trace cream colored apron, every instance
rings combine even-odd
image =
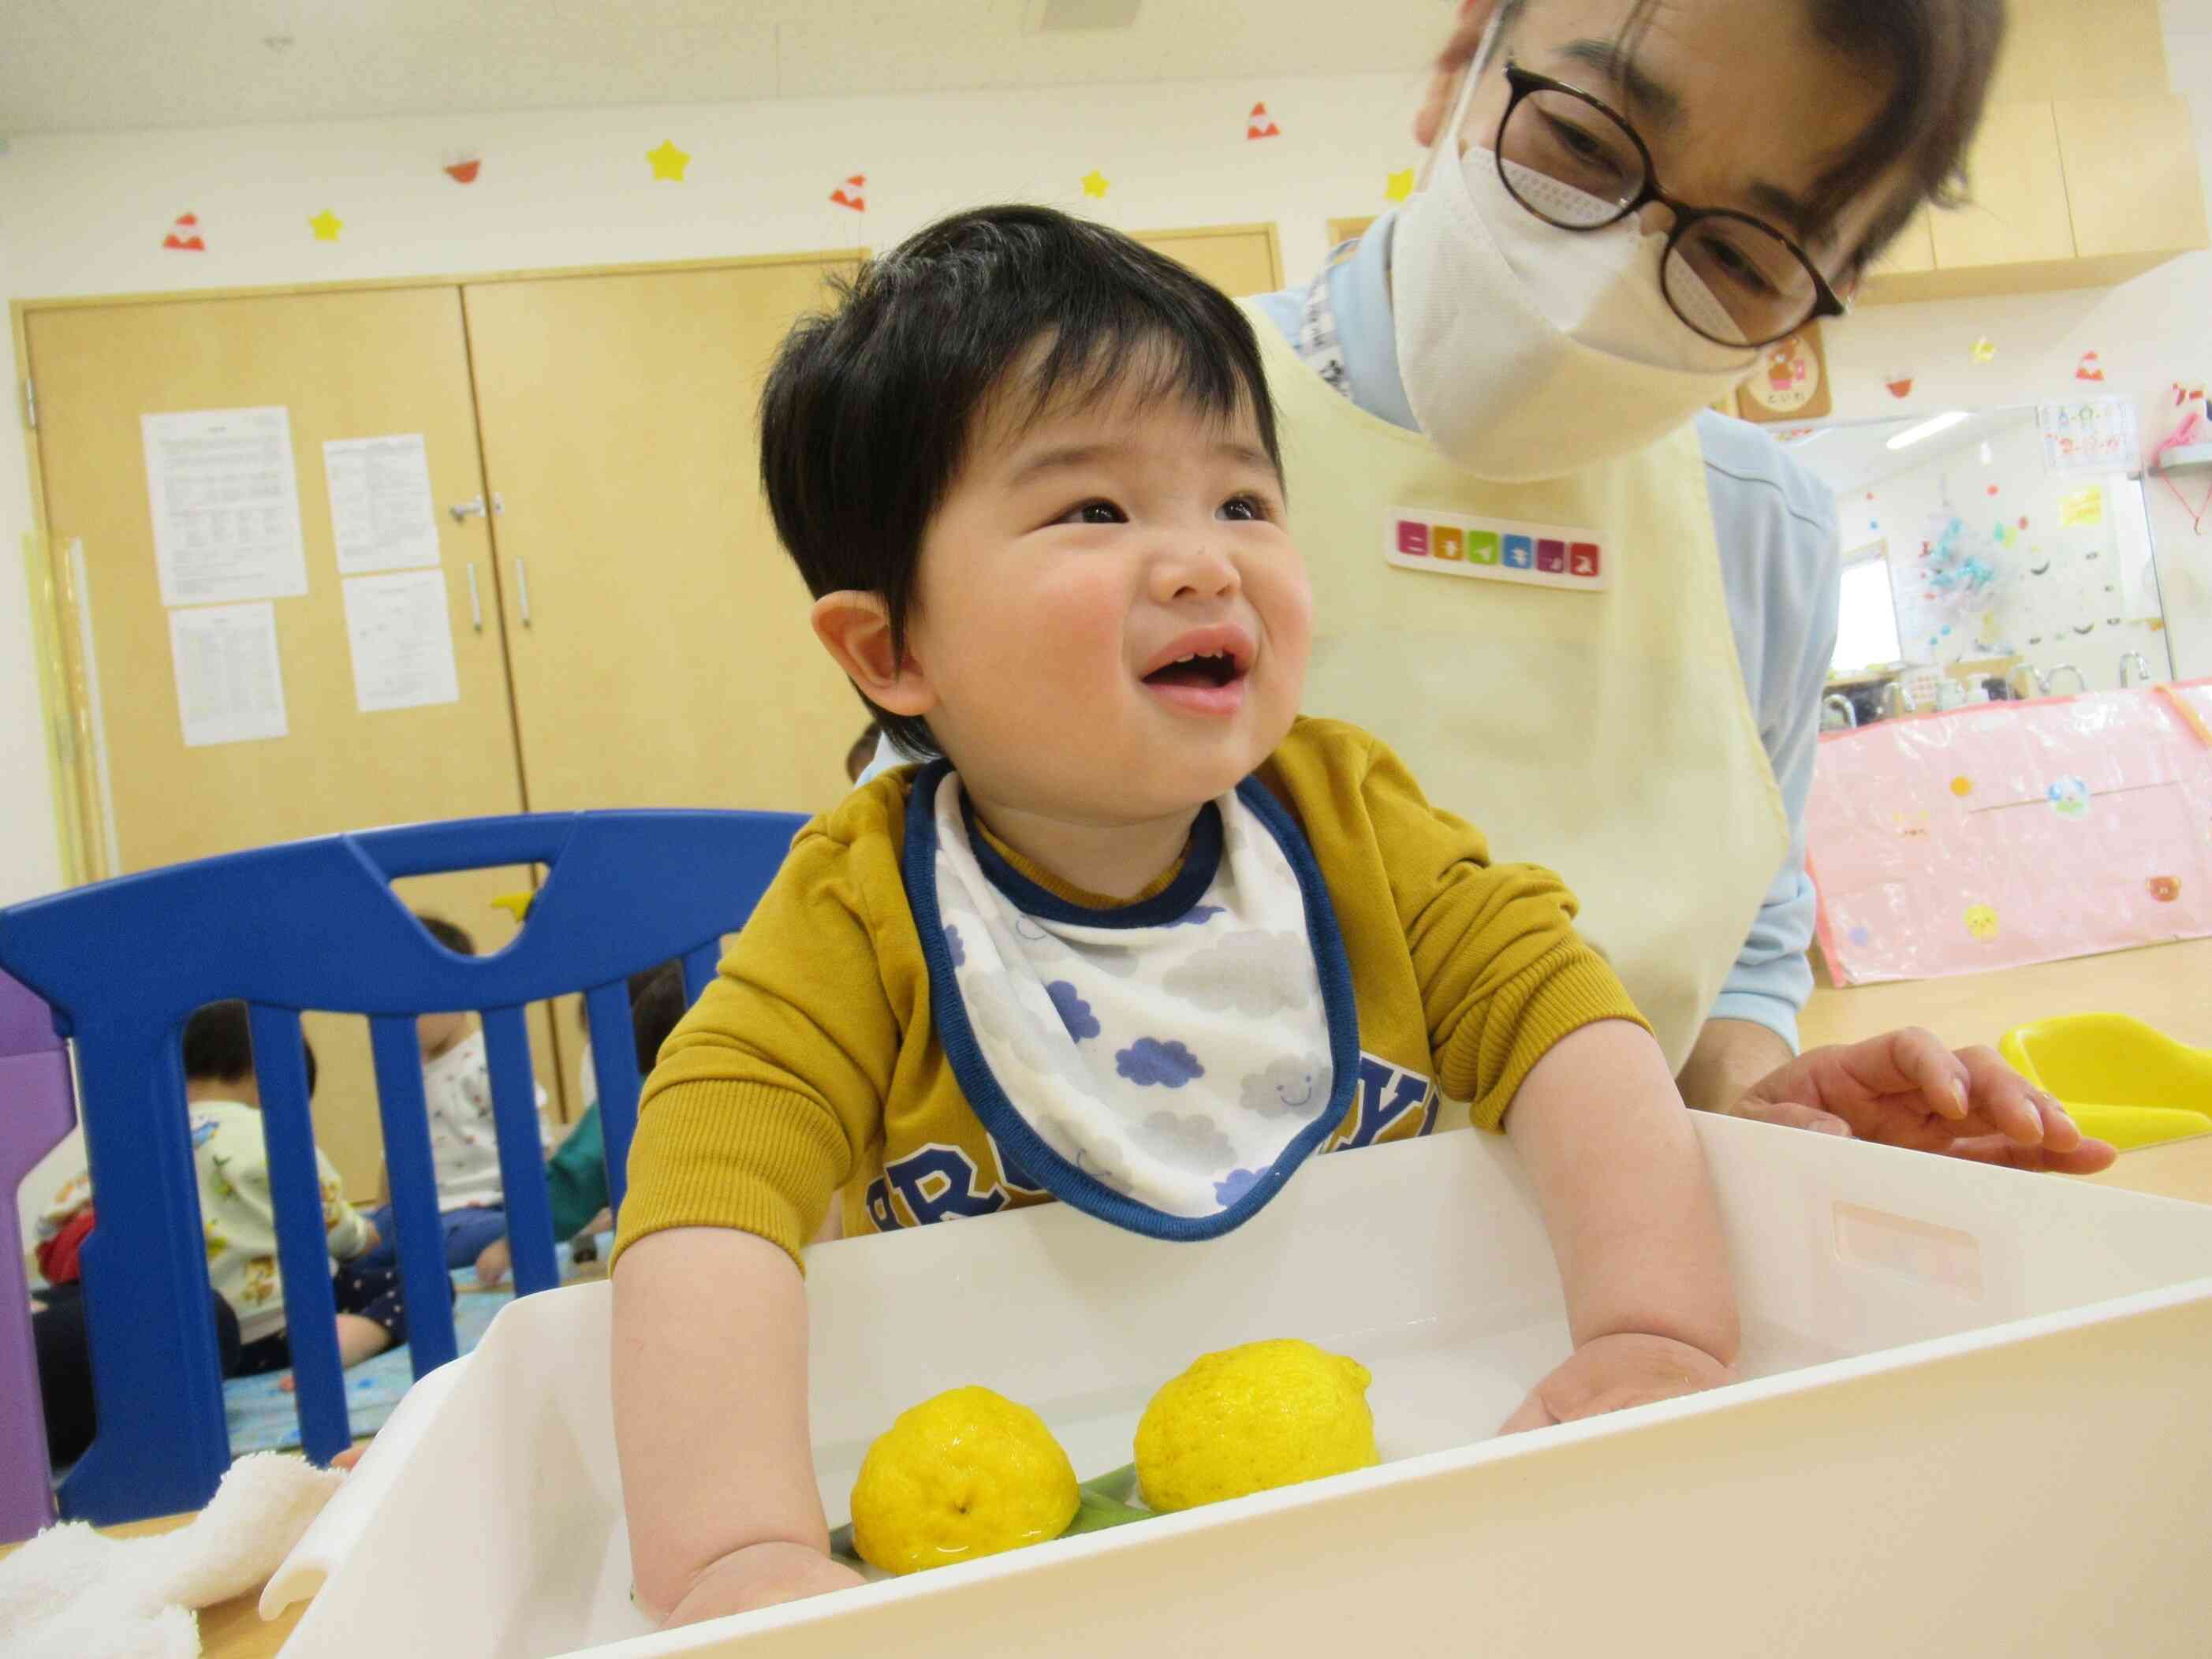
[[[1554,868],[1581,899],[1580,930],[1606,953],[1655,1030],[1672,1069],[1682,1066],[1790,848],[1787,815],[1747,697],[1726,604],[1700,447],[1691,423],[1633,456],[1534,485],[1477,479],[1413,434],[1364,412],[1300,361],[1267,317],[1254,314],[1280,419],[1291,529],[1312,574],[1316,635],[1304,710],[1357,723],[1392,745],[1436,805],[1468,818],[1487,835],[1493,857]]]

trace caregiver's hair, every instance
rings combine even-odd
[[[1233,301],[1188,269],[1120,233],[1045,207],[1012,205],[975,209],[939,220],[836,285],[834,305],[799,322],[782,343],[761,399],[761,476],[779,535],[814,596],[852,589],[883,596],[894,651],[903,659],[921,550],[929,524],[957,479],[987,417],[1020,422],[1116,397],[1179,404],[1224,423],[1249,412],[1268,457],[1281,470],[1275,419],[1254,329]],[[909,757],[938,752],[926,721],[882,711],[863,696],[884,732]]]
[[[1978,127],[2006,27],[2005,0],[1769,0],[1769,3],[1801,5],[1820,39],[1848,58],[1881,69],[1889,82],[1888,96],[1867,129],[1820,182],[1809,205],[1814,223],[1827,223],[1901,162],[1910,185],[1884,207],[1848,260],[1852,271],[1862,270],[1902,230],[1924,200],[1951,208],[1966,200],[1966,152]],[[1637,41],[1650,26],[1660,0],[1635,0],[1620,40],[1632,61]],[[1502,0],[1499,37],[1505,39],[1537,0]]]

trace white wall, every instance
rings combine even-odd
[[[1288,274],[1302,279],[1326,251],[1328,218],[1379,210],[1387,173],[1416,161],[1407,125],[1417,88],[1413,77],[1363,76],[599,111],[203,131],[16,137],[0,164],[0,290],[17,297],[224,287],[642,261],[891,241],[943,210],[1019,197],[1085,208],[1127,229],[1270,220],[1278,223]],[[2172,379],[2212,375],[2212,256],[2196,255],[2116,290],[1868,309],[1828,335],[1838,414],[1865,416],[2069,396],[2078,355],[2100,352],[2109,392],[2137,396],[2149,435],[2164,431],[2157,404]],[[0,898],[56,879],[33,681],[24,653],[24,585],[11,567],[30,512],[19,448],[0,441],[0,545],[11,566],[0,585]],[[2212,674],[2212,550],[2159,488],[2152,508],[2179,673]],[[2169,68],[2180,90],[2212,85],[2212,7],[2168,7]],[[653,183],[642,154],[670,137],[695,156],[684,185]],[[208,253],[165,253],[159,245],[173,217],[189,209],[201,216]],[[832,185],[855,170],[869,177],[866,230],[826,200]],[[459,187],[440,171],[446,152],[472,146],[484,157],[479,182]],[[2197,94],[2194,138],[2205,178],[2212,181],[2212,100]],[[1280,139],[1245,143],[1244,114],[1261,98],[1284,128]],[[338,244],[313,241],[307,218],[328,207],[346,222]],[[1103,202],[1085,203],[1076,181],[1096,167],[1113,181]],[[1915,373],[1914,397],[1899,404],[1881,383],[1899,366]],[[1984,333],[1998,344],[1994,363],[1972,364],[1969,346]]]

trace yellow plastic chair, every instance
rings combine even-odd
[[[2124,1149],[2212,1133],[2212,1051],[2187,1046],[2133,1017],[2115,1013],[2089,1013],[2045,1019],[2016,1028],[2002,1037],[2000,1054],[2032,1083],[2057,1098],[2085,1133]]]

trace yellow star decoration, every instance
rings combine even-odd
[[[1384,195],[1391,201],[1403,203],[1408,200],[1414,189],[1416,173],[1415,169],[1410,167],[1389,172]]]
[[[331,211],[326,209],[308,220],[315,240],[335,242],[339,240],[343,222]]]
[[[1107,194],[1111,181],[1095,167],[1080,180],[1085,194],[1087,198],[1103,198]]]
[[[1994,360],[1997,351],[1995,344],[1986,336],[1977,339],[1970,349],[1972,361],[1978,363],[1987,363]]]
[[[647,153],[646,157],[652,167],[653,179],[683,182],[691,155],[679,148],[671,140],[664,140],[660,145]]]

